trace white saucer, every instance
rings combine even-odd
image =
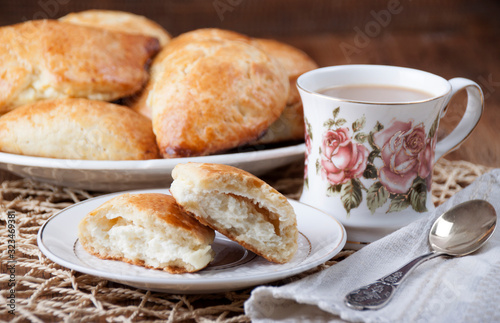
[[[158,270],[148,269],[118,261],[103,260],[87,253],[78,242],[77,227],[81,219],[89,212],[121,192],[102,196],[84,201],[67,208],[50,218],[40,229],[37,240],[39,248],[51,260],[65,267],[81,272],[142,289],[172,293],[210,293],[241,289],[282,279],[305,271],[325,262],[341,251],[346,242],[345,229],[336,219],[316,209],[293,200],[289,200],[296,213],[299,231],[299,248],[297,253],[288,264],[274,264],[248,251],[236,243],[217,233],[213,247],[216,252],[216,257],[208,267],[196,273],[186,274],[171,274]],[[158,192],[168,194],[168,189],[138,190],[133,193]]]

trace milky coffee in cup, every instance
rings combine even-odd
[[[361,84],[357,85],[336,86],[323,89],[318,91],[318,93],[341,99],[362,101],[382,103],[391,102],[407,102],[424,100],[432,97],[432,94],[424,91],[403,87],[372,84]]]

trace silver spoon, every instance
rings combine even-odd
[[[495,210],[491,204],[483,200],[472,200],[457,205],[444,213],[434,222],[429,233],[429,243],[432,248],[431,252],[416,258],[394,272],[379,279],[375,282],[353,291],[346,295],[345,302],[348,307],[358,310],[373,310],[381,308],[387,304],[395,292],[397,288],[414,268],[425,261],[438,256],[465,256],[479,249],[491,236],[495,230],[497,218]]]

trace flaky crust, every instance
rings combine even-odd
[[[160,268],[146,265],[144,260],[138,259],[131,259],[119,256],[115,256],[103,250],[96,248],[91,236],[88,232],[92,231],[92,218],[111,211],[119,215],[121,209],[133,208],[137,224],[146,227],[152,223],[158,226],[173,226],[188,233],[192,239],[196,240],[199,245],[210,245],[214,240],[215,236],[215,232],[209,228],[201,224],[189,215],[177,204],[172,196],[158,193],[130,194],[126,193],[113,198],[86,215],[79,224],[78,229],[79,241],[86,251],[102,259],[118,260],[132,264],[154,269],[161,269],[176,274],[200,270],[203,268],[198,268],[194,270],[185,266],[179,265],[174,266],[170,265]],[[100,225],[106,225],[106,218],[99,221],[105,220]],[[182,240],[178,242],[182,245]]]
[[[170,41],[171,37],[169,33],[161,26],[155,22],[143,16],[121,11],[105,10],[99,10],[93,9],[69,14],[63,17],[59,18],[59,21],[92,27],[101,28],[113,31],[123,32],[133,34],[150,36],[158,39],[161,46],[165,46]]]
[[[47,100],[18,108],[0,117],[0,151],[9,153],[41,157],[72,159],[105,160],[134,160],[159,158],[159,154],[150,120],[126,107],[100,101],[66,98],[68,99]]]
[[[286,103],[289,85],[286,73],[271,57],[261,50],[244,42],[211,40],[200,40],[166,47],[154,62],[152,82],[146,101],[152,110],[153,126],[162,155],[167,158],[206,155],[226,150],[251,141],[259,137],[281,114]]]
[[[307,54],[297,48],[281,42],[271,39],[262,39],[256,38],[252,40],[252,44],[259,47],[277,59],[287,72],[290,84],[290,88],[286,107],[279,119],[274,123],[271,126],[263,137],[258,139],[256,144],[274,143],[289,140],[294,140],[303,139],[304,135],[304,129],[303,108],[299,93],[296,84],[297,79],[301,74],[319,67]]]
[[[109,101],[131,95],[141,89],[148,78],[147,64],[149,60],[159,49],[158,41],[152,37],[112,32],[102,29],[87,27],[51,20],[37,20],[0,28],[0,56],[2,60],[0,67],[0,114],[22,105],[32,103],[40,100],[67,97],[78,97]]]

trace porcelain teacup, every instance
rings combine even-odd
[[[431,196],[432,173],[435,162],[443,155],[457,148],[471,133],[479,121],[483,108],[483,94],[478,84],[468,79],[456,78],[449,80],[427,72],[403,67],[375,65],[346,65],[321,68],[307,72],[298,78],[297,83],[304,109],[306,153],[303,191],[300,200],[336,217],[346,227],[348,247],[359,248],[384,236],[422,217],[434,208]],[[384,102],[353,98],[343,98],[325,94],[328,88],[359,85],[402,87],[429,94],[426,98],[415,100],[400,100]],[[465,88],[468,95],[466,111],[457,126],[444,138],[438,140],[437,131],[441,119],[445,116],[447,104],[455,93]]]

